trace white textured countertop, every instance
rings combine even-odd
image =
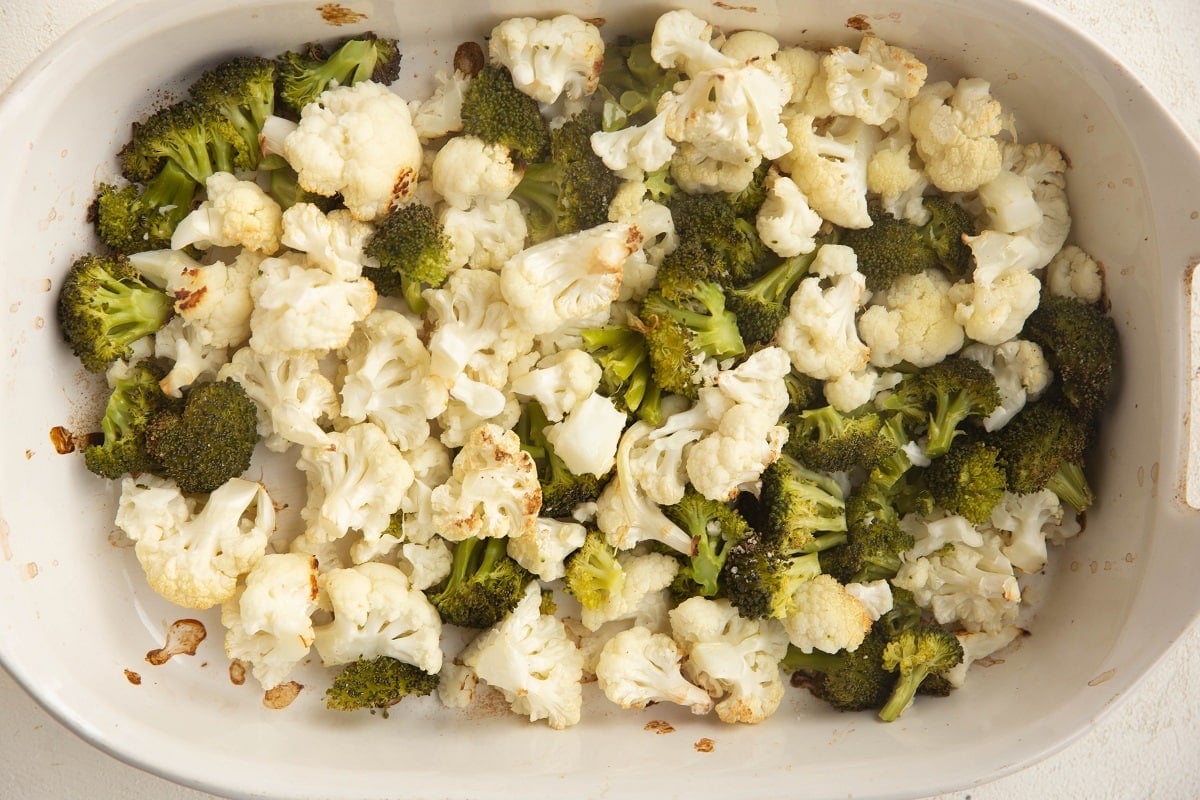
[[[937,800],[1089,800],[1151,798],[1158,800],[1195,800],[1200,797],[1200,625],[1194,625],[1130,696],[1073,744],[1033,767],[989,784],[943,796]],[[0,669],[0,797],[27,800],[124,800],[153,797],[157,800],[203,800],[212,796],[177,786],[127,766],[92,748],[47,715]],[[1193,136],[1200,140],[1200,3],[1195,0],[1042,0],[1082,26],[1126,64],[1166,105]],[[5,0],[0,6],[0,91],[35,57],[67,29],[111,0]]]

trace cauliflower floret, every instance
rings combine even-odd
[[[819,249],[810,269],[811,275],[800,282],[789,303],[789,313],[777,329],[776,342],[789,355],[792,364],[798,371],[818,379],[830,379],[866,368],[870,355],[870,348],[860,339],[856,324],[856,316],[866,292],[865,278],[857,269],[857,258],[852,249],[841,245],[824,245]],[[823,280],[830,280],[829,288],[823,288]]]
[[[249,338],[252,307],[252,282],[257,277],[262,259],[260,255],[244,251],[229,263],[218,261],[202,264],[179,250],[158,250],[129,255],[130,263],[149,281],[162,289],[174,299],[175,312],[195,331],[197,341],[204,347],[215,349],[241,346]]]
[[[626,127],[611,131],[596,131],[589,137],[592,149],[608,168],[624,179],[639,179],[642,174],[658,170],[670,163],[676,149],[676,144],[667,134],[668,116],[657,115],[644,124]]]
[[[1047,266],[1045,276],[1046,285],[1050,293],[1058,296],[1074,298],[1086,303],[1100,303],[1104,293],[1104,272],[1099,263],[1086,252],[1075,245],[1065,245]]]
[[[201,328],[189,324],[185,318],[176,315],[153,335],[153,356],[171,362],[171,368],[160,381],[160,387],[167,395],[178,398],[182,396],[182,390],[195,382],[215,376],[229,360],[229,348],[213,348],[205,342],[206,336]]]
[[[1019,339],[1012,339],[995,346],[979,343],[970,344],[961,351],[961,355],[976,361],[989,370],[995,378],[1000,394],[1000,403],[983,421],[984,430],[991,432],[999,429],[1008,423],[1025,405],[1027,401],[1037,399],[1049,386],[1053,378],[1053,373],[1042,349],[1035,342]]]
[[[1047,560],[1047,532],[1062,522],[1064,515],[1064,508],[1058,496],[1051,490],[1043,489],[1029,494],[1017,494],[1006,492],[999,503],[993,508],[990,521],[993,528],[1000,532],[1005,542],[1000,549],[1015,568],[1027,573],[1036,573],[1045,567]]]
[[[963,518],[955,516],[929,520],[910,515],[902,518],[902,527],[914,535],[916,545],[902,555],[900,570],[892,581],[894,586],[912,591],[918,605],[931,610],[937,622],[944,625],[959,624],[968,631],[997,630],[1015,621],[1021,599],[1021,592],[1010,561],[1002,552],[1003,540],[997,532],[976,530]]]
[[[398,509],[413,479],[413,473],[402,452],[391,443],[383,430],[372,422],[354,424],[344,431],[330,433],[328,444],[303,447],[297,465],[306,475],[307,503],[300,513],[308,528],[308,533],[319,541],[335,541],[352,530],[357,530],[369,541],[376,540],[389,526],[392,514]]]
[[[364,258],[363,249],[373,230],[370,224],[356,220],[346,209],[337,209],[326,214],[312,203],[297,203],[283,212],[281,241],[291,249],[308,254],[308,265],[319,267],[341,280],[351,281],[361,277]]]
[[[632,180],[624,182],[614,196],[609,208],[609,221],[634,224],[643,236],[640,250],[632,255],[625,261],[618,302],[636,302],[642,300],[652,287],[662,260],[677,248],[679,241],[671,211],[667,206],[648,198],[646,185],[640,180]]]
[[[680,568],[679,560],[663,553],[634,551],[623,551],[616,555],[625,575],[620,591],[608,593],[603,603],[597,608],[582,608],[580,619],[584,627],[591,631],[597,631],[605,624],[617,621],[645,617],[648,605],[656,605],[660,594],[670,586]]]
[[[376,308],[356,329],[346,346],[338,353],[342,361],[341,416],[355,423],[369,420],[379,426],[402,451],[414,448],[430,436],[429,420],[443,411],[448,401],[447,389],[442,383],[429,377],[429,354],[412,322],[401,312]]]
[[[560,579],[565,575],[564,561],[570,554],[582,546],[588,531],[582,524],[539,517],[533,532],[509,538],[506,551],[517,563],[547,583]]]
[[[845,374],[825,381],[822,388],[826,401],[835,409],[844,413],[848,413],[874,400],[878,394],[893,388],[899,384],[903,376],[900,372],[882,372],[869,365],[862,370]]]
[[[829,54],[822,58],[821,67],[825,82],[825,91],[832,109],[837,114],[854,116],[871,125],[882,125],[894,117],[903,100],[914,98],[926,81],[927,67],[910,52],[901,48],[887,45],[881,38],[868,34],[861,39],[857,53],[845,46],[834,47]]]
[[[519,182],[522,174],[513,163],[507,147],[488,143],[473,135],[460,135],[452,138],[439,150],[433,160],[430,176],[430,183],[446,202],[456,209],[465,210],[477,203],[497,203],[506,199]]]
[[[469,538],[534,535],[541,503],[541,489],[533,458],[522,449],[518,434],[491,424],[484,424],[475,429],[454,459],[449,480],[432,490],[430,498],[434,528],[444,537],[453,542]]]
[[[919,226],[927,223],[931,215],[923,200],[930,183],[913,153],[914,141],[908,127],[908,111],[909,105],[906,100],[897,110],[894,122],[889,123],[890,132],[878,143],[869,161],[866,174],[868,190],[879,195],[879,202],[882,209],[893,216]]]
[[[1040,303],[1041,281],[1029,271],[1037,257],[1036,249],[1027,239],[986,229],[979,236],[964,237],[973,253],[976,264],[971,282],[957,282],[948,293],[947,298],[956,305],[955,320],[962,325],[967,337],[983,344],[998,345],[1020,334],[1026,320]]]
[[[785,258],[812,252],[816,246],[815,236],[819,231],[823,222],[819,215],[809,207],[807,198],[792,179],[772,169],[768,173],[766,180],[766,196],[756,215],[755,225],[762,242],[778,255]]]
[[[329,441],[323,425],[331,422],[339,413],[338,396],[333,384],[322,372],[316,355],[310,352],[262,354],[247,346],[235,352],[229,363],[221,367],[216,376],[218,380],[232,378],[242,385],[257,407],[259,433],[268,449],[281,453],[293,444],[308,446],[325,446]]]
[[[254,305],[250,318],[250,344],[257,351],[268,354],[307,351],[327,352],[345,346],[357,324],[373,310],[378,297],[369,279],[342,280],[322,269],[308,266],[304,255],[289,254],[284,256],[265,259],[260,263],[258,276],[249,286]]]
[[[688,707],[692,713],[702,715],[712,710],[713,702],[708,692],[685,679],[681,671],[683,652],[677,643],[667,634],[654,632],[642,626],[635,626],[617,633],[607,640],[601,651],[594,670],[599,687],[608,699],[623,708],[644,708],[652,703],[669,702]]]
[[[212,247],[243,247],[269,256],[279,249],[282,211],[278,203],[253,181],[241,180],[227,172],[215,172],[205,181],[206,199],[177,225],[171,237],[171,248],[179,251],[191,245],[203,250]]]
[[[319,582],[323,597],[332,616],[331,622],[314,628],[316,650],[326,666],[347,664],[357,660],[387,656],[413,665],[428,673],[436,673],[441,669],[443,657],[440,641],[442,625],[439,614],[423,593],[411,587],[406,576],[398,567],[376,562],[370,562],[349,568],[332,570],[320,575]]]
[[[917,150],[924,162],[926,173],[934,185],[944,192],[969,192],[994,179],[1001,172],[1002,162],[999,142],[995,137],[1003,129],[1002,108],[990,93],[990,83],[980,78],[963,78],[953,85],[944,81],[925,85],[911,102],[909,113],[909,128],[915,140]]]
[[[671,161],[670,175],[680,189],[690,194],[725,192],[739,192],[745,189],[753,179],[755,166],[749,163],[723,162],[712,158],[704,153],[701,149],[690,143],[683,143],[678,145]]]
[[[523,598],[509,614],[496,625],[476,637],[460,655],[461,662],[472,670],[478,679],[501,691],[515,713],[527,715],[532,722],[545,718],[552,729],[563,729],[578,723],[581,714],[583,656],[569,637],[561,620],[540,612],[541,592],[536,582],[531,582]]]
[[[989,657],[1009,645],[1025,632],[1015,625],[1007,625],[995,631],[961,632],[955,634],[963,650],[963,658],[961,662],[943,673],[948,682],[956,688],[961,688],[965,683],[967,671],[973,663]]]
[[[367,542],[358,542],[355,546],[377,552],[390,549],[400,542],[429,545],[440,539],[434,526],[430,498],[434,489],[448,480],[452,471],[450,450],[436,437],[431,436],[415,448],[404,452],[404,456],[414,473],[414,480],[402,499],[398,517],[393,516],[393,523],[374,546]]]
[[[525,249],[507,261],[500,271],[500,289],[519,325],[534,335],[550,334],[569,326],[600,318],[606,320],[609,308],[619,295],[623,263],[641,247],[642,236],[636,225],[621,223],[604,223],[596,227],[552,239]]]
[[[692,597],[679,604],[670,614],[672,636],[684,649],[683,676],[707,691],[712,698],[720,698],[714,707],[718,716],[725,723],[759,723],[771,716],[782,701],[784,689],[779,662],[787,652],[788,634],[777,620],[749,620],[741,617],[727,599],[713,600],[701,597]]]
[[[870,352],[870,364],[879,367],[891,367],[906,361],[917,367],[929,366],[960,350],[964,343],[964,329],[956,320],[956,305],[947,297],[952,282],[939,270],[927,270],[919,273],[900,275],[889,288],[872,295],[870,304],[858,319],[857,327],[860,337]]]
[[[351,544],[349,551],[352,564],[362,564],[375,561],[392,564],[400,569],[408,579],[410,587],[415,590],[424,591],[441,583],[451,572],[453,555],[449,545],[440,537],[434,536],[424,543],[406,541],[390,532],[385,532],[374,543],[360,538]],[[346,565],[339,563],[330,566],[341,567]],[[320,562],[325,568],[325,560]]]
[[[596,26],[573,15],[564,14],[548,19],[539,20],[531,17],[517,17],[504,20],[493,29],[489,38],[489,56],[492,61],[505,67],[510,71],[515,86],[541,103],[554,104],[564,92],[570,100],[578,100],[592,94],[597,88],[604,59],[604,42]]]
[[[790,642],[804,653],[811,653],[814,649],[829,653],[835,653],[841,650],[853,652],[862,642],[871,627],[873,620],[862,602],[831,576],[821,573],[811,580],[801,583],[793,593],[791,608],[795,609],[781,621]]]
[[[780,49],[780,43],[775,37],[762,31],[746,30],[739,30],[730,34],[719,48],[722,54],[735,60],[741,64],[763,64],[771,62]]]
[[[318,609],[317,559],[309,555],[281,553],[264,555],[252,571],[246,575],[242,585],[221,607],[221,624],[226,629],[224,647],[229,658],[248,664],[253,675],[266,690],[282,684],[293,668],[307,657],[315,637],[312,616]]]
[[[890,583],[884,579],[862,583],[849,583],[844,586],[846,592],[859,600],[872,622],[876,621],[881,617],[891,611],[894,606],[894,597]]]
[[[528,231],[525,217],[517,200],[507,199],[499,202],[477,202],[470,208],[465,210],[446,205],[439,213],[439,221],[450,244],[448,259],[453,269],[465,266],[486,270],[499,271],[505,262],[524,248]]]
[[[433,77],[435,86],[430,95],[422,100],[409,101],[409,107],[413,126],[422,142],[428,142],[462,130],[463,122],[461,113],[464,98],[470,83],[470,76],[456,68],[451,74],[443,70],[437,71]]]
[[[613,468],[618,443],[628,421],[626,414],[617,408],[613,400],[594,391],[569,412],[563,421],[551,424],[545,428],[544,433],[550,445],[568,470],[577,475],[606,475]]]
[[[123,478],[115,523],[135,543],[134,551],[152,589],[167,600],[185,608],[206,609],[228,600],[236,591],[238,579],[255,567],[264,554],[276,522],[275,507],[262,484],[234,477],[209,495],[201,508],[196,500],[184,497],[175,482],[149,474]]]
[[[1037,270],[1047,265],[1062,248],[1069,233],[1071,221],[1065,189],[1066,162],[1060,150],[1052,145],[1036,143],[1023,146],[1006,142],[1002,147],[1002,161],[1004,169],[995,179],[979,187],[978,196],[984,207],[985,227],[1027,239],[1036,249],[1036,256],[1030,269]]]
[[[559,351],[541,358],[534,369],[512,379],[512,391],[521,399],[537,401],[550,422],[557,422],[595,392],[599,385],[602,375],[602,369],[586,351],[573,348]]]
[[[628,437],[628,478],[652,501],[660,505],[671,505],[681,501],[686,489],[687,477],[684,459],[686,446],[702,437],[712,424],[702,421],[700,425],[695,424],[695,414],[674,410],[672,402],[663,409],[664,419],[657,428],[646,424],[638,426],[636,432],[632,427],[624,433],[619,448]]]
[[[882,130],[852,117],[837,117],[832,122],[820,121],[811,114],[795,113],[787,118],[786,127],[791,149],[777,161],[779,168],[788,174],[805,195],[811,208],[823,218],[836,225],[849,228],[867,228],[871,223],[867,207],[867,174],[870,161],[882,136]]]
[[[792,92],[787,105],[800,104],[820,71],[821,54],[800,46],[788,46],[777,51],[773,57],[774,66],[785,74],[792,86]]]
[[[297,173],[299,184],[303,189],[325,196],[341,195],[346,207],[357,220],[371,221],[382,216],[393,206],[408,199],[416,189],[422,161],[422,148],[406,102],[386,86],[369,79],[329,89],[302,110],[298,126],[282,141],[282,154]]]
[[[650,51],[652,59],[666,70],[677,68],[689,76],[709,69],[734,67],[739,64],[738,59],[720,52],[721,39],[714,40],[714,29],[710,24],[688,10],[672,10],[658,16],[651,36]]]

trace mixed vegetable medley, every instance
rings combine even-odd
[[[400,95],[398,42],[371,34],[270,56],[235,56],[202,73],[182,98],[138,122],[118,155],[121,177],[97,188],[92,214],[100,246],[75,260],[59,291],[59,326],[84,367],[106,377],[111,394],[83,462],[121,488],[116,518],[154,591],[184,609],[219,608],[226,653],[271,690],[312,659],[329,668],[329,708],[386,710],[407,696],[433,694],[457,709],[497,691],[516,713],[561,729],[580,722],[586,683],[622,709],[670,702],[733,724],[766,721],[790,691],[811,691],[835,707],[895,720],[920,696],[943,696],[964,685],[969,666],[1017,639],[1027,581],[1046,567],[1049,547],[1076,535],[1093,497],[1085,467],[1112,391],[1118,344],[1098,263],[1070,240],[1065,157],[1053,144],[1021,141],[1018,126],[979,77],[935,82],[915,55],[866,32],[856,48],[809,49],[753,30],[722,32],[689,11],[663,13],[647,38],[610,38],[574,15],[502,20],[483,44],[464,43],[426,97]],[[293,522],[282,511],[264,456],[294,466],[307,498]]]

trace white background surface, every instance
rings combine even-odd
[[[1149,798],[1156,800],[1197,800],[1200,796],[1200,625],[1194,625],[1128,698],[1075,742],[1039,764],[989,784],[942,796],[937,800],[1091,800]],[[0,669],[0,797],[4,800],[137,800],[206,800],[212,796],[177,786],[127,766],[90,747],[49,717]],[[1154,92],[1194,138],[1200,139],[1200,3],[1195,0],[1146,0],[1142,2],[1107,0],[1042,0],[1077,23],[1115,54]],[[57,37],[110,0],[4,0],[0,5],[0,90]]]

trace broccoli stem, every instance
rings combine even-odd
[[[1053,492],[1063,501],[1069,504],[1078,511],[1083,511],[1090,507],[1094,501],[1094,495],[1081,465],[1063,460],[1060,464],[1058,469],[1050,478],[1045,487]]]
[[[920,664],[913,667],[912,671],[906,674],[901,674],[888,700],[880,710],[878,715],[881,720],[887,722],[892,722],[899,718],[912,703],[920,685],[931,672],[928,666],[924,664]]]

